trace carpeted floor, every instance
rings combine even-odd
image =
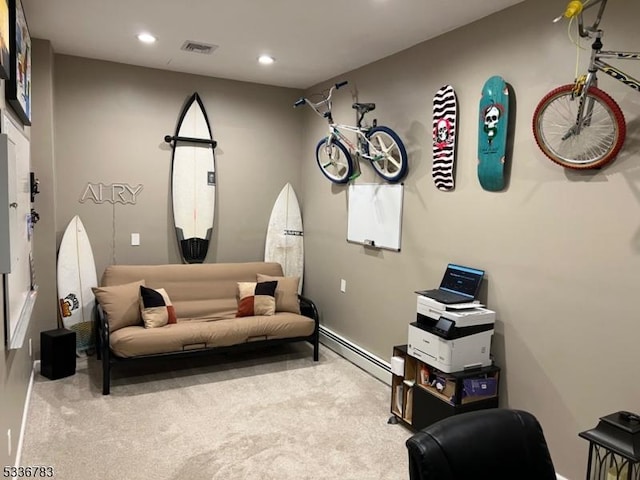
[[[339,480],[396,480],[408,478],[407,455],[404,443],[412,432],[400,425],[389,425],[389,387],[323,346],[319,363],[312,362],[310,346],[291,345],[252,354],[173,360],[172,364],[136,366],[135,371],[114,370],[111,396],[101,396],[100,364],[94,357],[79,361],[75,376],[53,381],[36,374],[28,416],[20,465],[50,465],[55,467],[55,480]]]

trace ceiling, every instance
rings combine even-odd
[[[119,0],[22,0],[31,37],[50,40],[54,51],[58,53],[162,69],[286,87],[304,88],[385,57],[522,1],[518,0],[477,0],[471,1],[429,0]],[[218,46],[210,55],[181,51],[186,40]],[[157,41],[150,45],[139,42],[135,36],[144,30],[157,36]],[[264,66],[257,63],[257,57],[265,52],[277,60],[272,65]]]

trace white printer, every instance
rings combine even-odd
[[[495,312],[472,304],[459,305],[461,304],[446,305],[425,296],[418,294],[417,299],[417,320],[409,325],[408,340],[408,354],[446,373],[491,365],[490,352],[491,338],[494,332]]]

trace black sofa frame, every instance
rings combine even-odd
[[[133,357],[120,357],[110,350],[109,328],[108,320],[100,305],[96,304],[95,326],[97,358],[102,361],[102,395],[110,395],[111,373],[112,366],[127,363],[152,360],[158,358],[185,357],[194,357],[232,352],[238,352],[249,351],[261,348],[295,342],[305,341],[311,343],[313,347],[313,361],[319,361],[319,315],[315,304],[308,298],[299,295],[301,314],[314,320],[315,324],[314,332],[309,336],[254,341],[230,346],[185,350],[160,354],[144,355]]]

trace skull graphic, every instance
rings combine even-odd
[[[487,134],[489,145],[491,143],[498,131],[497,125],[501,116],[501,111],[497,105],[493,104],[485,108],[484,119],[484,130]]]
[[[453,138],[452,125],[450,121],[445,118],[440,118],[436,123],[433,134],[434,138],[434,145],[438,148],[443,148],[449,144],[453,143]]]
[[[448,137],[448,132],[449,128],[448,123],[445,119],[440,119],[437,124],[437,134],[436,132],[437,139],[441,142],[446,142],[446,141]]]

